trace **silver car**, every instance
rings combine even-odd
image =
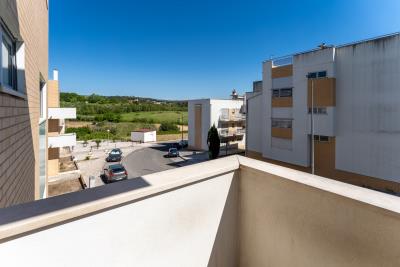
[[[112,165],[107,166],[109,167],[104,168],[104,177],[106,182],[109,183],[118,181],[125,180],[128,178],[128,174],[125,168],[120,164],[114,164]]]

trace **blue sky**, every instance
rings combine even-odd
[[[248,1],[210,1],[172,0],[168,1],[102,0],[50,1],[50,67],[59,69],[62,90],[84,94],[96,93],[106,95],[131,95],[164,99],[226,98],[234,87],[240,92],[251,90],[253,80],[261,79],[261,62],[273,56],[280,56],[313,48],[322,42],[329,44],[340,44],[394,32],[400,31],[400,1],[345,0],[331,1]]]

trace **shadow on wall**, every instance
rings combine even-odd
[[[27,99],[17,97],[4,93],[0,93],[0,109],[6,110],[6,116],[1,118],[0,139],[3,149],[0,153],[6,160],[0,162],[0,169],[7,170],[0,173],[0,208],[6,207],[34,200],[37,193],[35,190],[37,169],[35,164],[38,160],[34,147],[38,142],[38,138],[39,130],[36,124],[34,127],[31,123],[38,114],[37,109],[31,106],[34,99],[38,99],[39,89],[39,81],[36,88],[37,94],[28,94]],[[20,29],[20,18],[18,2],[15,0],[0,1],[0,17],[6,28],[16,40],[17,44],[17,62],[19,57],[27,58],[24,50],[20,51],[19,48],[24,49]],[[24,93],[26,88],[25,69],[23,66],[17,65],[17,88]],[[34,141],[35,137],[37,141]]]
[[[146,180],[139,176],[138,178],[122,181],[104,186],[102,186],[62,195],[24,204],[23,203],[20,207],[30,211],[22,214],[14,211],[16,207],[12,207],[0,210],[0,225],[2,225],[21,220],[37,216],[70,207],[78,206],[78,205],[103,199],[143,188],[150,186],[150,185]],[[122,205],[128,205],[139,200],[125,203]],[[87,214],[87,216],[92,215],[94,214]],[[28,208],[31,206],[36,208]],[[95,213],[103,212],[104,210]],[[73,197],[70,196],[74,193]],[[113,209],[116,208],[114,205]]]

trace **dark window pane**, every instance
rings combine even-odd
[[[322,72],[318,72],[318,78],[322,78],[327,76],[327,72],[325,71],[320,71]]]
[[[280,92],[280,97],[291,97],[292,95],[292,89],[290,88],[286,88],[288,89],[281,89]]]
[[[308,78],[317,78],[317,73],[315,72],[310,73],[308,74]]]
[[[272,97],[279,97],[279,89],[274,89],[272,92]]]
[[[328,142],[329,141],[329,137],[327,136],[320,136],[319,141],[322,142]]]

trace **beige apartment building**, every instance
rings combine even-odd
[[[392,193],[400,194],[400,141],[399,105],[400,93],[400,34],[389,35],[337,46],[321,46],[315,49],[263,62],[263,80],[253,92],[247,94],[247,155],[256,158],[308,172],[361,186]]]
[[[48,80],[48,111],[47,115],[48,121],[48,158],[47,162],[48,176],[49,180],[60,173],[60,158],[62,153],[61,149],[69,149],[76,146],[76,136],[74,133],[68,134],[65,133],[65,119],[76,119],[76,108],[60,108],[60,95],[59,74],[58,70],[53,70],[53,80]]]
[[[45,196],[46,174],[46,130],[47,126],[46,117],[46,86],[48,78],[48,2],[44,0],[0,0],[0,37],[1,47],[0,60],[1,64],[0,73],[0,207],[4,207],[38,199]]]

